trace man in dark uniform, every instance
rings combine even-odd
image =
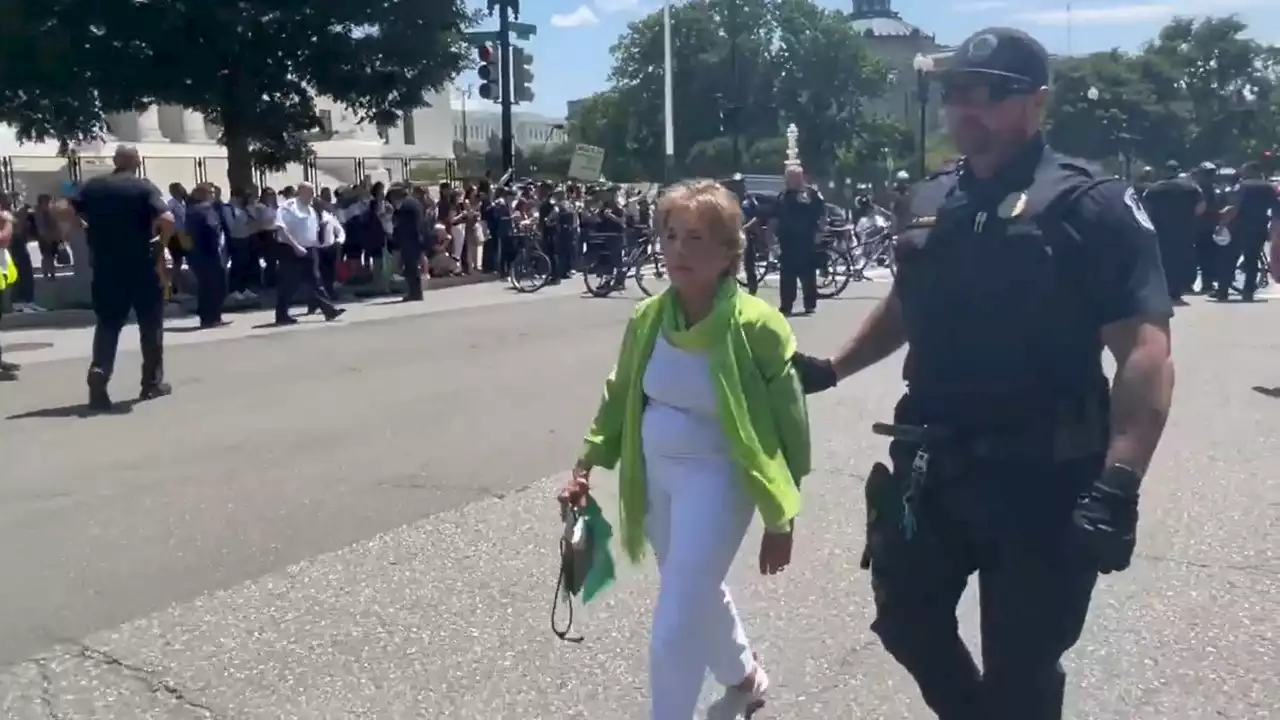
[[[1040,127],[1048,98],[1049,62],[1043,46],[1021,31],[993,27],[967,39],[940,69],[943,101],[951,136],[965,156],[955,169],[926,179],[911,190],[897,240],[898,272],[891,290],[840,354],[822,361],[798,353],[792,358],[807,391],[821,390],[909,346],[903,370],[908,389],[895,411],[895,424],[874,428],[889,437],[893,470],[878,462],[867,476],[868,544],[863,566],[870,568],[877,613],[872,628],[888,651],[913,675],[928,705],[941,720],[1061,720],[1065,677],[1058,660],[1080,638],[1097,574],[1125,570],[1134,551],[1139,486],[1165,425],[1173,384],[1169,326],[1172,311],[1154,231],[1132,189],[1046,147]],[[981,673],[957,632],[956,606],[973,572],[980,577],[983,663]],[[1105,346],[1118,367],[1110,390],[1100,357]]]
[[[1205,210],[1197,217],[1194,243],[1196,267],[1200,281],[1199,292],[1210,295],[1214,293],[1220,265],[1219,258],[1223,253],[1214,239],[1220,218],[1221,207],[1221,198],[1214,184],[1219,170],[1214,163],[1205,161],[1192,174],[1192,179],[1199,188],[1205,203]],[[1195,288],[1188,285],[1187,292],[1194,292]],[[1194,275],[1191,284],[1195,282]]]
[[[784,315],[790,315],[796,298],[796,284],[800,285],[805,315],[816,311],[817,301],[815,250],[820,225],[825,216],[825,200],[817,190],[805,185],[803,169],[799,166],[789,166],[785,172],[786,190],[780,193],[775,204],[774,232],[779,244],[780,258],[779,278],[780,288],[780,309]]]
[[[1170,296],[1177,303],[1181,303],[1181,297],[1194,279],[1195,271],[1195,236],[1199,217],[1204,214],[1207,206],[1199,188],[1193,180],[1180,174],[1180,166],[1175,160],[1166,164],[1167,178],[1150,186],[1143,197],[1144,204],[1156,229],[1159,240],[1160,250]]]
[[[121,145],[115,152],[113,173],[89,179],[60,211],[64,220],[83,221],[94,271],[90,296],[97,319],[93,341],[92,359],[87,378],[90,409],[107,411],[113,407],[108,391],[117,353],[120,333],[132,310],[137,322],[142,356],[141,401],[170,394],[171,388],[163,379],[163,327],[164,293],[160,271],[163,245],[174,235],[174,220],[155,185],[137,175],[142,162],[136,148]]]
[[[201,328],[213,328],[225,325],[222,313],[227,294],[227,275],[221,247],[222,223],[214,206],[212,184],[200,183],[191,192],[192,203],[185,209],[185,231],[191,242],[188,255],[188,261],[197,281],[197,312]]]
[[[1241,169],[1241,180],[1231,194],[1230,207],[1224,218],[1232,240],[1221,254],[1218,285],[1214,298],[1224,302],[1234,281],[1237,264],[1244,258],[1244,282],[1241,288],[1242,297],[1247,303],[1254,299],[1260,266],[1259,259],[1268,235],[1268,225],[1280,217],[1280,203],[1275,186],[1263,177],[1258,163],[1247,163]]]
[[[401,253],[402,267],[401,271],[406,283],[406,293],[401,301],[412,302],[422,301],[424,297],[421,267],[423,255],[422,230],[425,214],[425,209],[421,203],[410,194],[410,188],[397,183],[388,193],[388,200],[392,206],[392,238]]]
[[[736,174],[726,183],[726,187],[738,197],[743,218],[744,249],[742,263],[748,292],[753,295],[757,294],[759,283],[757,263],[760,244],[759,239],[763,226],[761,207],[755,198],[747,192],[745,182],[740,174]]]

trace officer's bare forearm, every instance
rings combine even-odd
[[[875,307],[854,336],[832,360],[837,377],[841,380],[869,367],[890,356],[907,342],[900,302],[892,290],[889,295]]]
[[[1169,414],[1175,379],[1174,363],[1171,357],[1168,321],[1156,323],[1131,320],[1118,323],[1104,331],[1103,338],[1116,360],[1117,369],[1111,394],[1111,436],[1107,454],[1107,465],[1118,464],[1129,468],[1141,476],[1146,472],[1163,432]]]

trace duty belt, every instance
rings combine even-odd
[[[879,423],[873,423],[873,433],[915,446],[916,450],[903,493],[902,506],[902,527],[907,540],[914,536],[917,526],[915,507],[928,478],[931,461],[936,456],[949,463],[973,459],[1006,459],[1038,457],[1056,461],[1077,459],[1104,451],[1099,426],[1087,420],[1073,424],[1061,424],[1039,429],[1046,432],[1015,431],[1011,432],[961,432],[945,426]]]

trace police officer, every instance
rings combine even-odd
[[[1219,224],[1222,207],[1220,194],[1214,185],[1218,175],[1218,168],[1213,162],[1205,162],[1200,164],[1190,176],[1200,190],[1206,207],[1196,220],[1195,237],[1194,244],[1196,273],[1200,280],[1199,293],[1214,295],[1215,286],[1219,273],[1220,257],[1223,253],[1214,238]],[[1194,288],[1188,287],[1188,291],[1192,292]]]
[[[191,242],[188,254],[188,261],[197,281],[197,312],[202,330],[225,326],[222,313],[227,295],[227,282],[226,265],[222,252],[222,223],[213,204],[213,189],[210,183],[203,182],[196,185],[189,198],[191,202],[184,210],[183,216],[185,231]]]
[[[163,326],[164,294],[160,269],[163,245],[174,235],[174,219],[155,185],[137,175],[142,162],[136,148],[122,145],[113,153],[114,172],[87,180],[60,210],[64,220],[83,221],[93,269],[91,297],[96,319],[91,363],[87,378],[90,409],[104,411],[113,408],[107,386],[113,373],[120,333],[132,309],[138,326],[142,358],[141,401],[170,394],[171,388],[163,379]]]
[[[406,282],[406,294],[400,299],[404,302],[419,302],[424,299],[422,273],[421,269],[424,249],[422,238],[423,227],[426,210],[420,201],[412,195],[410,187],[402,184],[392,185],[387,197],[392,206],[392,238],[400,252],[402,265],[401,272]]]
[[[1195,242],[1199,219],[1207,211],[1207,205],[1199,187],[1195,182],[1181,173],[1179,163],[1170,160],[1166,165],[1166,178],[1150,186],[1143,197],[1144,202],[1157,231],[1166,279],[1171,299],[1181,304],[1181,297],[1195,279]]]
[[[796,284],[800,285],[805,315],[816,311],[817,299],[815,248],[821,222],[825,216],[825,200],[817,190],[805,185],[803,170],[800,166],[789,166],[785,173],[786,189],[779,195],[775,204],[774,233],[779,242],[780,258],[779,278],[781,312],[785,315],[791,314],[796,297]]]
[[[895,409],[895,424],[875,429],[889,436],[893,470],[876,463],[867,480],[869,514],[867,555],[877,611],[872,628],[888,651],[914,676],[928,705],[941,720],[1060,720],[1065,677],[1058,660],[1080,637],[1097,574],[1126,569],[1134,549],[1139,486],[1162,432],[1172,393],[1169,323],[1172,311],[1154,231],[1131,188],[1047,147],[1040,129],[1048,97],[1049,63],[1043,45],[1019,30],[992,27],[967,39],[939,71],[950,134],[964,157],[955,169],[926,179],[912,189],[897,242],[898,273],[890,291],[839,355],[822,361],[797,353],[792,359],[807,390],[818,391],[909,346],[903,372],[908,390]],[[983,671],[979,670],[957,632],[955,611],[970,574],[977,571],[981,594]],[[1110,392],[1100,357],[1106,346],[1118,367]]]
[[[745,242],[742,262],[746,288],[750,294],[755,295],[758,291],[759,282],[757,261],[761,246],[760,237],[767,220],[757,199],[746,190],[745,182],[741,174],[736,174],[725,183],[726,187],[738,197],[744,223],[742,230]]]
[[[1234,279],[1237,265],[1243,257],[1244,284],[1241,288],[1242,300],[1252,301],[1256,290],[1259,270],[1259,259],[1268,235],[1268,225],[1280,217],[1280,203],[1275,186],[1264,178],[1259,164],[1250,162],[1241,167],[1241,180],[1231,193],[1230,206],[1223,218],[1231,237],[1231,242],[1222,252],[1219,265],[1219,279],[1214,298],[1225,302]]]

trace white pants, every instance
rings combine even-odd
[[[755,508],[728,460],[713,458],[678,460],[646,456],[648,502],[646,532],[657,557],[660,576],[660,589],[653,619],[650,650],[651,720],[692,720],[708,669],[718,683],[728,686],[741,684],[754,665],[751,649],[724,580],[754,516]]]

